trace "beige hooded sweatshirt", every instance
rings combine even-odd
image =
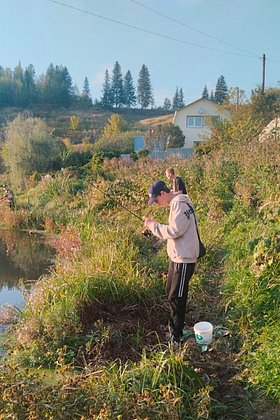
[[[170,259],[176,263],[195,263],[199,254],[199,244],[195,221],[193,212],[187,204],[188,202],[193,207],[192,203],[187,195],[180,194],[173,198],[170,203],[170,209],[168,225],[161,224],[157,222],[152,221],[147,224],[148,227],[154,235],[162,239],[167,240],[167,252]]]

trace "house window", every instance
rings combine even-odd
[[[203,122],[202,118],[204,117],[200,116],[187,116],[187,127],[192,128],[197,128],[202,127],[202,122]]]

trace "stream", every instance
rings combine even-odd
[[[24,298],[21,290],[23,285],[25,289],[29,290],[35,282],[42,275],[47,273],[55,261],[55,250],[48,245],[45,236],[40,234],[30,234],[27,232],[18,232],[7,230],[0,230],[0,311],[7,306],[14,306],[20,309],[24,306]],[[0,321],[0,331],[1,329],[1,319]]]

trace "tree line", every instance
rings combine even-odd
[[[117,60],[114,65],[111,74],[106,68],[102,89],[101,98],[93,101],[88,78],[85,76],[81,94],[78,88],[74,85],[70,74],[66,66],[50,64],[45,73],[37,77],[32,63],[24,69],[20,63],[13,69],[0,66],[0,108],[8,106],[23,107],[37,105],[37,104],[68,107],[72,105],[80,105],[84,107],[88,107],[94,104],[102,107],[106,109],[119,108],[123,107],[128,108],[138,107],[142,109],[155,108],[152,83],[148,67],[144,63],[139,72],[136,85],[129,69],[123,76],[121,66]],[[202,93],[202,97],[212,100],[220,105],[229,99],[234,93],[237,97],[236,101],[241,101],[245,93],[237,88],[228,89],[224,76],[221,75],[218,79],[215,91],[209,94],[206,84]],[[174,111],[185,106],[183,89],[177,85],[173,98],[165,98],[162,106],[159,107],[166,111]],[[235,89],[233,93],[231,89]]]
[[[85,106],[89,106],[93,104],[88,78],[84,79],[82,92],[80,93],[77,87],[73,85],[72,79],[66,66],[50,64],[45,73],[38,77],[36,76],[34,66],[31,64],[24,69],[20,63],[13,69],[0,66],[0,107],[12,106],[19,107],[23,107],[40,104],[68,107],[74,104],[81,104]],[[123,77],[120,64],[116,62],[111,76],[106,69],[104,82],[102,90],[102,96],[100,100],[95,99],[94,103],[105,108],[134,107],[137,105],[143,108],[154,107],[154,102],[152,88],[149,71],[146,65],[143,65],[139,73],[137,84],[137,88],[135,88],[130,70]]]

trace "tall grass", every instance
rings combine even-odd
[[[13,337],[14,354],[30,365],[63,366],[67,363],[81,369],[81,375],[76,372],[63,378],[59,384],[44,388],[44,382],[39,378],[36,386],[51,403],[40,404],[35,390],[29,403],[24,400],[30,393],[30,380],[14,368],[24,385],[22,393],[17,389],[27,414],[33,408],[38,416],[45,412],[49,416],[64,412],[88,418],[181,418],[210,418],[211,407],[210,388],[202,385],[190,366],[185,363],[183,354],[176,354],[160,345],[156,350],[144,349],[140,322],[133,332],[133,339],[114,323],[117,310],[140,308],[142,322],[146,308],[156,307],[164,294],[164,281],[167,264],[165,245],[158,242],[152,242],[141,236],[141,223],[124,210],[124,205],[141,216],[147,213],[147,188],[152,181],[164,177],[166,166],[172,166],[185,179],[189,195],[193,199],[200,224],[202,238],[207,245],[208,255],[198,266],[196,275],[191,284],[190,297],[203,292],[207,279],[216,274],[217,266],[223,272],[222,299],[227,324],[242,344],[239,357],[242,361],[243,377],[252,387],[263,390],[265,394],[279,402],[279,354],[276,347],[279,340],[279,246],[277,239],[279,228],[279,198],[276,148],[278,141],[274,138],[261,142],[256,138],[261,126],[245,114],[238,119],[219,127],[191,160],[172,159],[154,162],[143,160],[133,163],[119,160],[105,161],[100,171],[98,166],[81,172],[81,189],[72,186],[73,180],[59,172],[50,183],[39,183],[34,190],[34,207],[29,203],[39,221],[51,216],[57,230],[63,231],[62,225],[68,224],[69,232],[78,232],[81,249],[66,258],[60,254],[55,272],[37,283]],[[136,363],[104,363],[104,356],[109,347],[113,349],[126,339],[127,352],[133,345],[141,356]],[[2,396],[7,395],[7,413],[18,413],[19,407],[14,403],[12,387],[3,373]],[[163,222],[167,220],[168,211],[155,209],[153,216]],[[106,197],[91,184],[98,183]],[[106,313],[111,314],[110,322],[106,322]],[[27,205],[22,196],[22,206]]]
[[[85,372],[81,374],[76,373],[63,364],[63,361],[57,365],[55,375],[47,371],[29,370],[23,369],[17,364],[11,361],[2,367],[0,374],[0,393],[3,397],[0,402],[0,413],[6,418],[32,418],[36,419],[49,418],[63,419],[67,418],[104,419],[129,419],[133,418],[168,419],[202,419],[208,417],[210,388],[204,387],[200,379],[189,364],[173,353],[160,351],[147,358],[144,354],[140,364],[133,364],[129,362],[122,364],[117,361],[106,367],[101,366],[98,370]]]

